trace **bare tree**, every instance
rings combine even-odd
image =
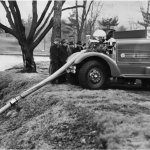
[[[94,1],[91,7],[90,16],[90,17],[87,22],[88,34],[91,35],[92,35],[93,32],[95,27],[95,22],[96,24],[97,19],[100,15],[101,9],[102,11],[103,3],[100,1]]]
[[[82,5],[78,5],[78,0],[76,0],[75,3],[75,10],[72,11],[74,12],[70,15],[69,19],[70,23],[70,27],[72,27],[74,31],[75,29],[77,33],[77,40],[80,41],[81,41],[83,31],[85,23],[91,7],[94,0],[92,0],[89,2],[89,6],[87,3],[89,1],[85,0],[84,0]],[[79,13],[78,6],[82,6],[83,10],[82,8],[81,15],[79,15]]]
[[[54,1],[54,12],[53,19],[54,17],[53,21],[54,27],[53,25],[52,35],[51,42],[52,44],[54,40],[57,36],[57,38],[61,38],[61,21],[62,11],[62,7],[65,1],[56,1],[58,0]],[[67,9],[68,8],[64,9],[67,10]]]
[[[61,18],[62,12],[63,11],[70,9],[75,10],[73,9],[77,10],[76,9],[78,10],[78,8],[83,8],[84,10],[86,6],[84,1],[83,5],[78,5],[78,4],[77,2],[75,6],[74,6],[63,8],[62,7],[65,2],[65,0],[61,1],[55,0],[54,5],[54,9],[55,7],[54,12],[54,20],[52,34],[51,43],[53,43],[55,37],[60,38],[61,38],[61,28],[62,30],[61,25],[61,23],[65,23],[63,25],[65,24],[67,29],[67,30],[64,31],[64,32],[68,30],[68,29],[71,30],[72,26],[71,24],[68,24],[63,21],[61,22]],[[90,10],[88,10],[87,15],[89,11]]]
[[[23,67],[23,72],[36,72],[36,66],[33,55],[33,52],[35,48],[42,40],[52,27],[54,26],[52,33],[52,40],[56,37],[60,37],[61,39],[61,12],[65,10],[72,9],[78,7],[83,7],[82,5],[78,5],[71,7],[69,7],[62,9],[62,7],[65,2],[65,0],[61,1],[55,0],[54,2],[54,6],[50,9],[49,9],[52,3],[52,0],[48,0],[46,5],[42,13],[38,19],[37,8],[37,1],[35,0],[32,1],[32,15],[30,19],[30,29],[28,34],[26,35],[25,27],[22,20],[20,10],[16,1],[17,0],[12,1],[8,1],[8,2],[2,0],[0,1],[4,8],[6,12],[6,16],[8,21],[10,25],[10,27],[5,26],[4,24],[0,23],[0,28],[4,30],[5,32],[10,34],[14,36],[18,41],[18,42],[21,47],[22,54],[23,58],[24,68]],[[53,12],[54,12],[54,17],[51,17]]]
[[[93,2],[93,0],[89,2],[91,3],[89,5],[87,9],[87,0],[84,0],[83,3],[83,8],[82,12],[81,21],[79,21],[79,19],[78,8],[76,7],[76,21],[77,35],[77,40],[80,41],[81,41],[83,30],[85,21],[86,21],[88,13],[89,13],[91,6]],[[78,1],[76,0],[76,6],[78,5]]]
[[[49,8],[51,4],[52,0],[49,0],[46,5],[40,17],[38,19],[37,8],[37,1],[35,0],[32,1],[32,21],[29,33],[26,37],[25,30],[25,28],[22,21],[20,10],[16,1],[8,1],[8,4],[7,2],[2,0],[1,3],[3,6],[6,12],[6,16],[8,21],[10,25],[10,27],[5,26],[4,24],[0,23],[0,28],[2,28],[5,32],[10,34],[17,38],[18,41],[22,51],[23,56],[24,68],[23,70],[26,72],[36,72],[36,65],[34,61],[33,54],[33,52],[35,48],[41,41],[50,29],[52,28],[53,24],[53,19],[51,18],[50,17],[52,13],[52,10],[51,10],[46,19],[45,18],[46,15]]]

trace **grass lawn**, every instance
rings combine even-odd
[[[79,150],[83,149],[102,150],[150,150],[150,94],[149,89],[145,90],[137,86],[134,87],[130,86],[122,86],[124,85],[116,86],[114,85],[105,90],[89,90],[83,89],[79,86],[75,86],[68,83],[65,84],[53,85],[49,83],[37,91],[18,102],[19,109],[17,113],[14,107],[0,116],[0,149],[48,149],[46,150],[55,149],[59,150],[66,149]],[[48,77],[48,70],[49,62],[41,62],[37,64],[37,69],[38,73],[19,73],[21,67],[16,67],[0,73],[0,108],[10,99],[14,97],[23,91],[26,90],[47,77]]]
[[[21,54],[21,49],[16,38],[12,37],[8,37],[0,36],[0,55],[3,54]],[[47,38],[45,41],[43,39],[35,49],[34,51],[34,55],[49,55],[50,43],[50,38],[49,40],[49,42]],[[44,48],[44,44],[45,42],[45,46]]]

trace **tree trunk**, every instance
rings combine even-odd
[[[53,23],[53,27],[52,34],[51,43],[53,43],[55,38],[60,38],[61,40],[61,20],[62,10],[61,12],[63,3],[62,1],[54,1],[54,10]]]
[[[82,41],[82,36],[83,28],[82,31],[81,29],[77,35],[77,41]]]
[[[21,45],[23,59],[23,63],[24,67],[23,68],[23,72],[26,72],[31,73],[36,72],[36,66],[33,56],[33,50],[30,50],[30,49],[27,44],[22,46]]]

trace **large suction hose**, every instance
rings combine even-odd
[[[81,54],[85,52],[86,51],[82,51],[76,55],[64,65],[58,70],[54,73],[39,83],[35,85],[27,90],[23,92],[18,96],[14,98],[13,98],[7,102],[7,104],[0,109],[0,114],[1,114],[6,110],[16,103],[21,99],[24,98],[35,91],[36,91],[48,83],[56,78],[62,74],[60,73],[63,73],[67,68],[71,66],[74,62]]]

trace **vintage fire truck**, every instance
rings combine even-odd
[[[30,88],[14,98],[10,99],[5,106],[0,109],[0,115],[9,108],[14,105],[20,100],[42,87],[59,76],[67,70],[68,75],[68,79],[69,79],[71,83],[75,83],[80,85],[84,88],[91,89],[98,89],[106,87],[107,84],[110,78],[114,78],[118,80],[116,81],[123,80],[131,82],[139,78],[142,82],[142,85],[145,87],[150,84],[150,39],[146,38],[139,38],[137,39],[134,38],[130,39],[121,39],[117,40],[116,44],[114,46],[110,40],[101,42],[94,40],[91,41],[92,47],[89,46],[87,49],[77,53],[72,54],[68,59],[66,64],[64,65],[58,70],[50,76],[39,83]]]
[[[122,80],[127,81],[135,81],[136,79],[140,79],[143,86],[147,86],[150,82],[150,39],[146,38],[132,38],[130,39],[122,39],[116,40],[117,42],[112,54],[100,52],[86,50],[86,52],[81,54],[75,61],[73,65],[67,69],[68,75],[68,77],[71,83],[75,83],[80,85],[84,88],[91,89],[98,89],[106,87],[107,84],[110,78],[114,78],[118,81]],[[78,53],[75,53],[68,58],[68,60],[72,59]]]

